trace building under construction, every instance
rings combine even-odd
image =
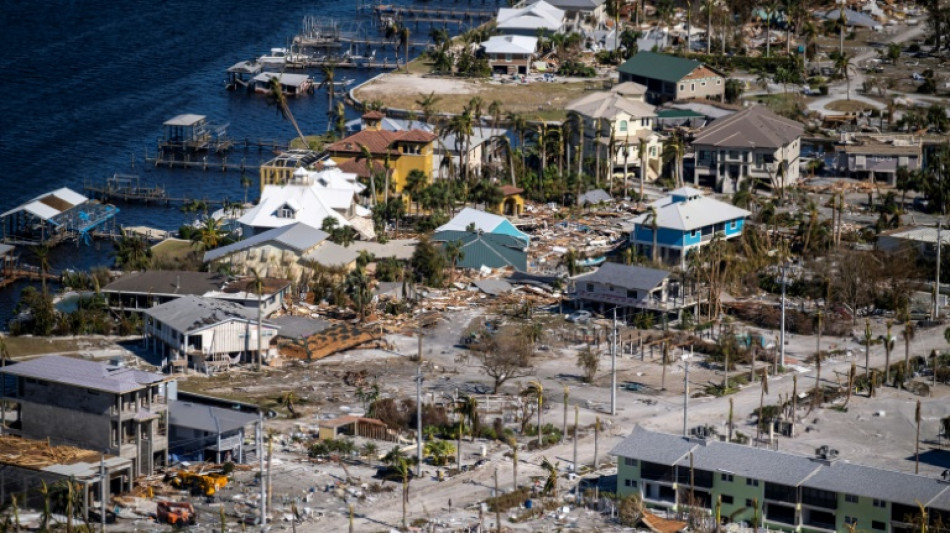
[[[71,238],[88,243],[93,231],[102,229],[114,220],[119,210],[114,206],[93,201],[83,195],[64,187],[37,197],[0,215],[3,241],[12,244],[35,245],[52,245]]]

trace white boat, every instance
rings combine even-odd
[[[304,63],[308,59],[306,55],[292,52],[285,48],[271,48],[270,52],[258,58],[257,62],[266,69],[281,69],[289,65],[300,64]]]

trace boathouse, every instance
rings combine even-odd
[[[29,245],[54,244],[72,236],[88,243],[93,231],[114,219],[119,210],[114,206],[90,201],[87,197],[68,188],[64,187],[32,199],[0,215],[4,242]]]

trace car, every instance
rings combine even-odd
[[[386,481],[402,482],[402,478],[397,469],[392,466],[379,466],[374,476],[374,477]],[[415,473],[414,469],[409,469],[409,478],[412,479],[415,477]]]
[[[588,311],[584,310],[580,310],[572,313],[568,315],[567,320],[574,323],[584,323],[589,322],[592,318],[592,314]]]

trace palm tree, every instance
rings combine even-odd
[[[377,201],[375,182],[375,176],[377,171],[374,160],[374,156],[371,150],[363,143],[359,144],[360,153],[355,159],[356,163],[362,160],[366,161],[367,168],[370,184],[370,201],[371,205],[375,205]]]
[[[221,245],[226,233],[220,226],[218,220],[213,217],[206,217],[195,233],[192,237],[193,244],[197,249],[206,251],[216,248]]]
[[[363,322],[369,311],[369,306],[372,301],[373,296],[371,288],[371,282],[362,266],[358,266],[347,275],[345,283],[347,294],[356,309],[360,322]]]
[[[919,447],[920,441],[919,437],[920,433],[920,427],[922,419],[921,414],[921,400],[917,398],[915,413],[916,432],[915,445],[915,474],[919,474]]]
[[[843,57],[844,53],[843,49],[844,33],[847,26],[847,18],[844,11],[844,5],[840,5],[838,10],[839,12],[839,16],[835,23],[836,28],[839,34],[839,57]]]
[[[658,259],[658,215],[656,207],[651,205],[649,209],[649,220],[648,224],[651,230],[653,243],[652,242],[651,255],[651,259],[653,263],[657,263]]]
[[[910,344],[915,335],[915,329],[911,321],[909,320],[904,324],[903,337],[905,345],[904,372],[905,380],[910,374],[910,366],[909,362]]]
[[[845,78],[847,91],[847,100],[851,101],[851,73],[853,69],[853,65],[851,63],[851,57],[847,54],[843,53],[835,58],[835,69],[839,75]]]
[[[409,485],[411,478],[411,467],[408,460],[404,457],[400,456],[395,459],[391,466],[395,471],[396,475],[402,480],[402,526],[403,530],[408,531],[407,522],[407,506],[409,498]]]
[[[50,266],[49,259],[50,247],[45,244],[38,246],[34,249],[34,253],[39,264],[41,279],[41,286],[44,297],[48,297],[48,290],[46,280]]]
[[[541,467],[547,474],[542,492],[545,495],[550,495],[553,493],[554,502],[558,500],[558,486],[559,474],[558,463],[551,463],[546,457],[542,457]]]
[[[502,112],[502,104],[498,99],[491,101],[487,109],[488,114],[491,116],[491,122],[492,134],[494,134],[498,127],[500,120]]]
[[[511,449],[512,457],[513,490],[516,491],[518,490],[518,445],[517,441],[513,436],[509,436],[506,442]]]
[[[409,74],[409,58],[410,36],[411,34],[408,25],[393,23],[386,30],[386,38],[398,40],[398,46],[404,47],[405,55],[405,63],[406,73]]]
[[[886,336],[884,340],[885,356],[885,384],[890,381],[890,356],[895,344],[895,339],[891,333],[893,322],[894,321],[888,320],[886,324],[887,328],[886,331]]]
[[[472,396],[464,395],[459,398],[456,410],[459,416],[469,421],[470,433],[471,440],[474,441],[475,437],[480,431],[480,421],[478,409],[479,405],[477,399]]]
[[[323,78],[317,89],[326,89],[328,100],[328,105],[327,107],[328,113],[334,109],[335,75],[335,63],[332,61],[321,64],[320,69]]]
[[[248,192],[249,188],[252,184],[252,180],[243,172],[240,179],[240,183],[244,191],[244,205],[246,205],[248,201]]]
[[[774,0],[771,0],[764,5],[764,11],[767,18],[765,22],[767,31],[766,44],[766,58],[770,57],[771,27],[774,14],[778,11],[779,7],[778,2]]]
[[[465,257],[465,252],[463,249],[463,244],[461,240],[457,240],[445,243],[444,252],[451,269],[450,278],[453,283],[454,281],[457,263]]]
[[[669,343],[665,340],[662,345],[661,356],[662,375],[661,376],[661,390],[666,391],[665,382],[667,371],[667,366],[670,362],[669,355]]]
[[[683,160],[685,153],[685,140],[679,135],[674,133],[664,145],[663,155],[666,160],[673,163],[674,181],[674,186],[678,187],[683,185]]]
[[[419,207],[418,197],[427,185],[428,179],[424,172],[418,169],[412,169],[406,177],[406,184],[403,190],[405,192],[410,196],[410,205],[415,202],[416,206],[416,212],[418,215]]]
[[[569,276],[574,276],[580,272],[580,268],[578,262],[580,258],[580,254],[573,248],[569,248],[563,255],[560,262],[560,265],[565,267]]]
[[[542,418],[543,398],[543,387],[539,380],[532,380],[522,392],[522,396],[533,397],[537,400],[537,412],[538,420],[537,424],[538,434],[538,448],[541,448],[543,444]]]
[[[595,169],[594,174],[595,180],[595,184],[598,188],[600,185],[600,179],[602,170],[601,165],[602,138],[603,120],[602,118],[597,118],[595,122],[595,135],[594,139],[595,157]]]
[[[122,268],[129,271],[136,270],[145,270],[149,268],[152,256],[152,252],[144,238],[134,235],[121,237],[116,243],[114,254],[117,264]]]
[[[639,202],[643,202],[644,194],[644,186],[647,174],[647,141],[641,137],[638,142],[638,154],[640,161],[640,179]]]
[[[262,312],[263,278],[255,267],[249,267],[248,270],[253,278],[254,289],[258,296],[257,315],[257,344],[256,369],[259,373],[262,368],[262,356],[263,352],[262,347]]]
[[[278,75],[273,75],[270,80],[269,89],[267,97],[268,104],[276,107],[279,114],[285,119],[290,121],[305,149],[308,145],[306,138],[300,129],[289,107],[284,93],[281,86]]]
[[[420,98],[415,101],[416,104],[420,106],[422,113],[422,118],[425,123],[431,124],[431,120],[436,110],[435,106],[441,99],[441,97],[436,95],[434,90],[427,95],[420,95]]]

